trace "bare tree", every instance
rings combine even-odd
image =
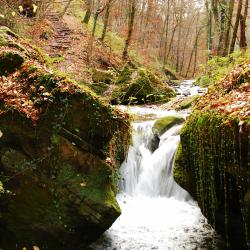
[[[228,7],[228,11],[226,28],[224,42],[223,54],[225,57],[228,53],[230,41],[230,31],[232,26],[232,22],[233,12],[234,8],[235,0],[230,0]]]
[[[235,46],[238,30],[240,21],[241,13],[242,8],[243,0],[239,0],[238,5],[237,13],[236,18],[235,24],[234,26],[232,38],[230,48],[230,53],[233,53]]]
[[[135,15],[136,9],[136,0],[129,0],[129,15],[128,30],[127,37],[125,42],[125,46],[123,52],[123,59],[126,59],[128,56],[128,49],[130,45],[132,37],[134,26]]]
[[[249,3],[248,0],[245,0],[245,4],[244,13],[245,14],[241,15],[240,20],[240,46],[241,50],[246,50],[247,45],[246,32],[246,23],[248,12],[248,7]]]

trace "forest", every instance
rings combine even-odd
[[[24,249],[43,250],[81,250],[218,249],[249,249],[250,245],[250,42],[250,6],[247,0],[42,0],[0,0],[0,250]]]

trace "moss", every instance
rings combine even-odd
[[[176,157],[176,165],[174,169],[174,176],[181,186],[189,191],[193,197],[197,199],[202,211],[208,219],[211,224],[222,234],[226,236],[232,243],[236,234],[241,239],[242,247],[246,244],[246,236],[249,229],[249,211],[243,201],[249,187],[248,155],[249,139],[247,125],[245,125],[240,129],[237,117],[233,119],[224,116],[218,112],[213,110],[205,112],[201,112],[197,110],[188,120],[181,133],[181,148]]]
[[[18,52],[12,51],[8,51],[4,52],[0,52],[0,75],[6,75],[10,74],[14,72],[21,67],[24,61],[24,59],[22,55]]]
[[[159,136],[160,136],[164,133],[169,129],[175,125],[182,124],[185,120],[184,118],[177,116],[168,116],[161,118],[156,121],[153,127],[153,132]]]
[[[187,190],[192,194],[194,194],[196,189],[195,190],[195,185],[194,185],[192,173],[191,174],[187,168],[183,168],[184,165],[185,167],[185,162],[183,158],[182,145],[180,144],[177,151],[175,158],[175,164],[173,172],[173,175],[176,182],[182,187]]]
[[[119,85],[120,84],[128,84],[130,82],[133,71],[132,70],[128,65],[126,65],[121,72],[117,78],[115,82],[115,83]]]
[[[14,38],[18,39],[19,37],[19,36],[7,27],[3,26],[1,26],[0,29],[0,35],[3,36],[9,35],[10,36],[13,38]]]
[[[102,83],[111,84],[113,82],[114,78],[113,74],[115,73],[111,71],[112,70],[106,71],[102,70],[94,69],[92,73],[92,79],[94,83]]]
[[[112,95],[113,102],[124,104],[134,104],[153,103],[167,101],[169,97],[174,96],[174,92],[167,85],[163,85],[157,77],[148,71],[143,68],[139,68],[136,72],[135,70],[129,77],[129,75],[126,69],[126,73],[122,79],[124,79],[123,83],[115,89]],[[130,81],[126,82],[129,78],[130,76]]]
[[[107,91],[109,87],[106,83],[100,82],[98,83],[94,83],[89,85],[90,88],[97,94],[101,96],[103,95],[105,91]]]
[[[127,139],[129,135],[129,124],[128,115],[122,113],[103,102],[95,93],[85,86],[81,86],[66,77],[50,71],[38,51],[22,42],[29,53],[22,59],[27,60],[17,69],[2,79],[14,81],[20,94],[25,96],[29,107],[23,108],[23,103],[19,98],[15,99],[15,107],[5,100],[1,101],[0,128],[1,133],[0,148],[0,163],[1,181],[10,193],[1,194],[0,231],[3,241],[0,242],[0,248],[7,249],[21,248],[35,243],[43,249],[79,249],[86,244],[98,238],[102,233],[108,229],[120,214],[120,210],[115,198],[115,175],[120,162],[127,152]],[[8,52],[19,53],[12,49],[1,48],[2,53]],[[14,41],[20,41],[16,38],[8,37]],[[13,246],[7,245],[13,242]]]

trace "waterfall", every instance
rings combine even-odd
[[[160,250],[175,249],[179,250],[186,249],[198,249],[202,250],[215,249],[214,244],[216,242],[215,233],[201,212],[197,204],[186,191],[181,188],[174,180],[173,175],[173,166],[175,154],[180,140],[180,134],[181,125],[175,125],[158,138],[153,134],[152,130],[155,119],[168,115],[176,115],[176,111],[164,111],[147,107],[138,107],[128,107],[138,117],[142,116],[140,121],[133,123],[133,138],[126,161],[122,165],[120,169],[121,180],[120,181],[120,193],[116,196],[122,211],[123,212],[110,229],[105,232],[99,240],[90,246],[90,250],[133,250],[138,249],[145,250],[156,249]],[[151,121],[145,121],[145,117]]]
[[[134,132],[132,144],[129,149],[127,160],[122,164],[120,172],[123,178],[120,184],[122,191],[131,196],[140,196],[140,195],[152,197],[173,197],[179,200],[189,200],[190,198],[189,194],[174,181],[172,172],[173,170],[173,163],[176,150],[177,150],[180,139],[179,133],[182,125],[177,125],[171,128],[160,137],[159,147],[152,153],[152,142],[153,144],[155,135],[153,134],[152,129],[154,122],[150,121],[151,122],[135,123],[133,124]]]

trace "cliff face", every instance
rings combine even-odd
[[[250,155],[249,151],[250,145],[250,64],[244,64],[237,67],[227,76],[214,86],[210,88],[208,93],[204,97],[200,98],[193,113],[189,118],[181,133],[181,143],[176,158],[174,173],[176,181],[187,190],[197,199],[202,211],[216,230],[224,236],[233,247],[237,247],[245,249],[249,243],[250,227],[250,171],[249,167],[250,159]]]
[[[84,246],[96,238],[112,225],[121,212],[115,198],[116,189],[115,184],[116,168],[124,158],[129,140],[129,123],[127,115],[119,112],[106,105],[92,92],[87,88],[80,87],[75,83],[62,76],[54,73],[47,68],[40,53],[26,42],[6,28],[1,27],[0,32],[0,176],[0,181],[3,185],[0,196],[0,246],[5,249],[21,248],[36,245],[43,249],[77,249]]]

